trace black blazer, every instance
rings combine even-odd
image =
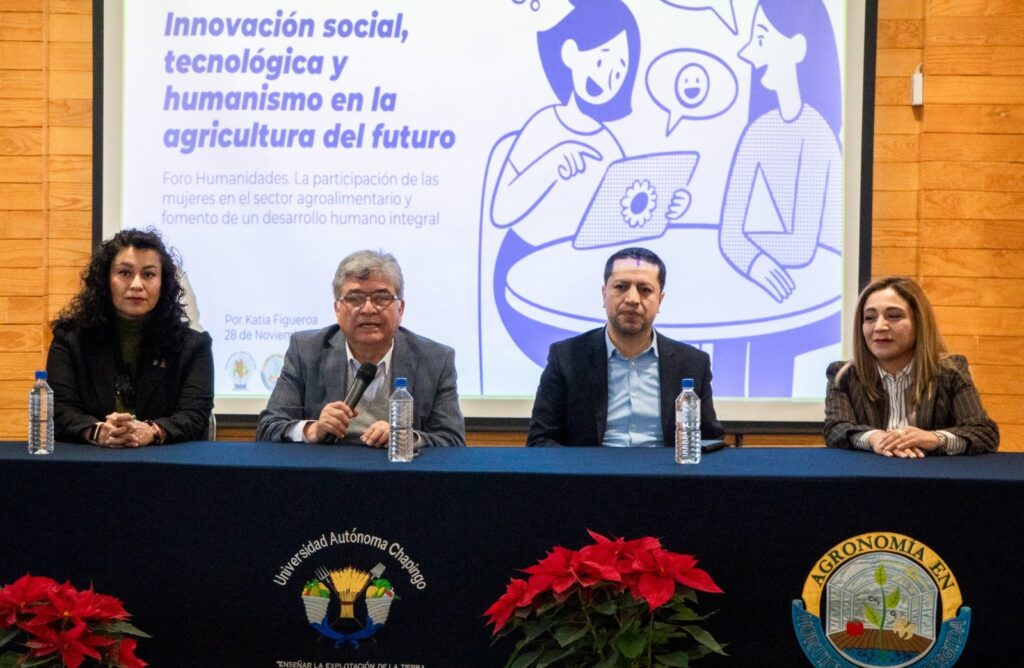
[[[188,330],[177,355],[163,360],[148,347],[140,347],[136,364],[134,387],[136,395],[136,419],[157,422],[166,432],[166,442],[206,440],[209,427],[209,416],[213,406],[213,364],[210,334]],[[48,382],[54,391],[55,438],[67,442],[83,442],[81,432],[115,411],[115,379],[117,375],[117,356],[121,354],[115,331],[89,329],[54,337],[47,358]]]
[[[565,445],[570,446],[598,446],[602,444],[607,422],[608,374],[605,329],[601,327],[572,338],[552,344],[549,350],[548,363],[542,374],[536,396],[527,439],[527,446]],[[710,356],[704,352],[656,333],[657,337],[661,402],[661,419],[665,446],[674,447],[675,427],[675,402],[683,378],[693,378],[696,392],[701,398],[701,430],[703,439],[716,439],[724,436],[724,430],[716,416],[712,397]]]

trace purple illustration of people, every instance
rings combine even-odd
[[[551,26],[537,29],[537,48],[543,72],[556,100],[495,141],[486,165],[480,207],[479,310],[481,389],[486,395],[521,394],[532,370],[544,367],[549,344],[600,325],[606,320],[593,282],[608,255],[623,246],[644,245],[666,260],[668,281],[657,327],[662,333],[700,347],[711,354],[716,397],[821,397],[820,367],[840,350],[843,208],[842,83],[835,30],[823,0],[663,0],[655,6],[716,30],[671,35],[674,44],[666,45],[666,29],[650,19],[657,14],[635,0],[570,0],[568,12]],[[524,356],[536,366],[509,363]]]

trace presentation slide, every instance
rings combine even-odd
[[[106,4],[108,39],[120,40],[117,54],[108,47],[107,110],[116,123],[106,125],[104,229],[154,226],[179,251],[203,329],[213,336],[218,413],[258,413],[275,385],[291,333],[334,324],[331,282],[340,258],[357,249],[383,249],[398,258],[405,276],[405,328],[455,348],[460,393],[469,416],[527,416],[550,343],[604,324],[601,290],[605,260],[618,249],[639,245],[657,252],[668,267],[664,301],[654,326],[664,335],[696,345],[712,355],[716,403],[723,419],[820,420],[827,363],[843,356],[844,314],[855,297],[859,211],[861,65],[863,28],[852,29],[846,2],[831,0],[538,0],[293,2],[160,1]]]

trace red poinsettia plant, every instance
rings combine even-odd
[[[127,621],[130,616],[117,598],[97,593],[91,588],[80,591],[68,583],[60,584],[50,578],[27,575],[0,589],[0,653],[0,668],[31,667],[38,666],[76,668],[85,665],[119,668],[143,668],[147,664],[136,656],[137,637],[150,637]],[[21,649],[8,649],[13,645]]]
[[[645,537],[633,540],[611,539],[589,530],[594,542],[575,551],[557,546],[535,565],[521,570],[529,575],[528,579],[512,578],[505,592],[484,614],[494,626],[494,636],[522,633],[505,667],[520,668],[553,666],[589,668],[678,667],[711,653],[725,654],[723,647],[698,622],[709,617],[696,612],[697,592],[722,593],[709,574],[698,566],[694,557],[665,550],[657,538]]]

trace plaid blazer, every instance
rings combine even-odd
[[[997,424],[989,418],[983,407],[977,390],[971,378],[966,358],[953,354],[942,362],[933,392],[922,404],[916,407],[915,426],[925,430],[944,430],[964,438],[967,443],[966,454],[992,452],[998,449],[999,433]],[[844,362],[833,362],[827,369],[828,384],[825,410],[824,437],[828,447],[852,448],[851,437],[869,429],[886,429],[889,417],[889,399],[878,375],[873,380],[881,393],[880,399],[874,402],[868,398],[865,387],[854,368],[850,368],[837,379]]]

